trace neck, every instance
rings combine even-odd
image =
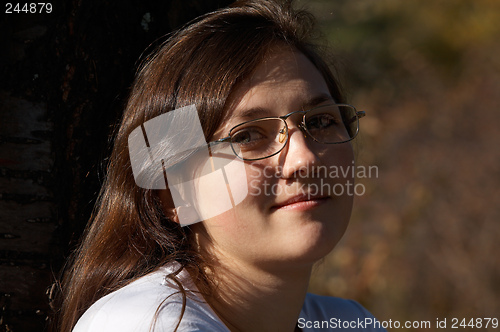
[[[296,325],[306,294],[311,272],[312,266],[291,267],[279,269],[275,268],[271,269],[253,266],[237,264],[233,261],[220,261],[213,269],[218,273],[213,276],[216,282],[214,296],[206,299],[208,303],[231,331],[236,332],[257,331],[290,332],[295,331]]]

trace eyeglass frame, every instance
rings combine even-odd
[[[340,144],[348,142],[354,139],[359,134],[359,119],[367,115],[365,111],[358,111],[353,105],[342,103],[335,103],[333,104],[329,104],[317,106],[307,110],[294,111],[282,116],[257,118],[240,123],[232,127],[229,131],[229,134],[235,128],[248,123],[260,120],[273,119],[280,119],[285,123],[286,131],[286,140],[283,145],[279,150],[268,156],[259,158],[252,159],[240,157],[234,149],[232,142],[229,143],[234,154],[240,159],[246,161],[255,161],[269,158],[281,152],[287,144],[289,140],[289,130],[288,123],[285,121],[294,114],[303,113],[302,120],[297,126],[304,134],[306,134],[316,142],[323,144]],[[356,117],[357,125],[355,134],[347,140],[339,142],[326,143],[318,141],[309,131],[305,123],[306,114],[316,109],[329,106],[340,106],[352,108]],[[223,143],[231,139],[231,135],[214,141],[209,142],[208,145]]]

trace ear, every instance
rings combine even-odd
[[[171,220],[179,224],[179,220],[177,212],[169,189],[165,189],[163,190],[158,190],[158,196],[160,199],[163,211],[166,217]]]
[[[178,221],[176,221],[182,225],[180,226],[184,226],[192,224],[197,222],[200,221],[200,218],[194,207],[193,207],[189,205],[183,205],[185,206],[180,206],[175,209],[177,215]]]
[[[162,207],[166,217],[182,226],[188,225],[201,221],[199,216],[195,208],[185,201],[178,197],[177,200],[178,206],[176,206],[170,190],[166,189],[167,190],[160,190],[158,195],[162,203]]]

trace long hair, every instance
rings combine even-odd
[[[291,1],[244,0],[235,2],[232,6],[202,16],[172,35],[154,52],[144,60],[138,71],[116,136],[106,175],[93,216],[88,225],[81,243],[75,252],[62,282],[62,304],[59,316],[59,330],[65,332],[70,331],[84,311],[100,298],[166,264],[177,262],[180,269],[187,269],[197,282],[209,285],[204,269],[207,260],[195,249],[189,226],[182,228],[165,215],[157,191],[138,188],[133,177],[128,149],[128,137],[131,132],[146,121],[166,112],[195,103],[206,140],[209,141],[228,113],[228,99],[235,87],[250,76],[272,49],[283,45],[302,52],[321,72],[335,101],[343,102],[343,97],[335,77],[310,41],[314,31],[314,20],[309,13],[292,9]]]

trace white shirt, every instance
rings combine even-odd
[[[173,331],[178,323],[182,307],[182,296],[173,282],[164,277],[172,271],[172,268],[163,267],[103,297],[93,304],[80,318],[74,328],[72,332],[160,332]],[[356,302],[333,297],[327,297],[311,294],[307,294],[298,322],[299,327],[305,332],[318,331],[385,331],[385,329],[375,329],[372,324],[367,326],[366,322],[374,319],[370,313]],[[184,314],[178,332],[184,332],[200,331],[207,332],[230,332],[198,292],[187,271],[183,271],[177,276],[188,294]],[[350,328],[341,328],[345,321],[351,322]],[[353,324],[357,324],[355,329]]]

